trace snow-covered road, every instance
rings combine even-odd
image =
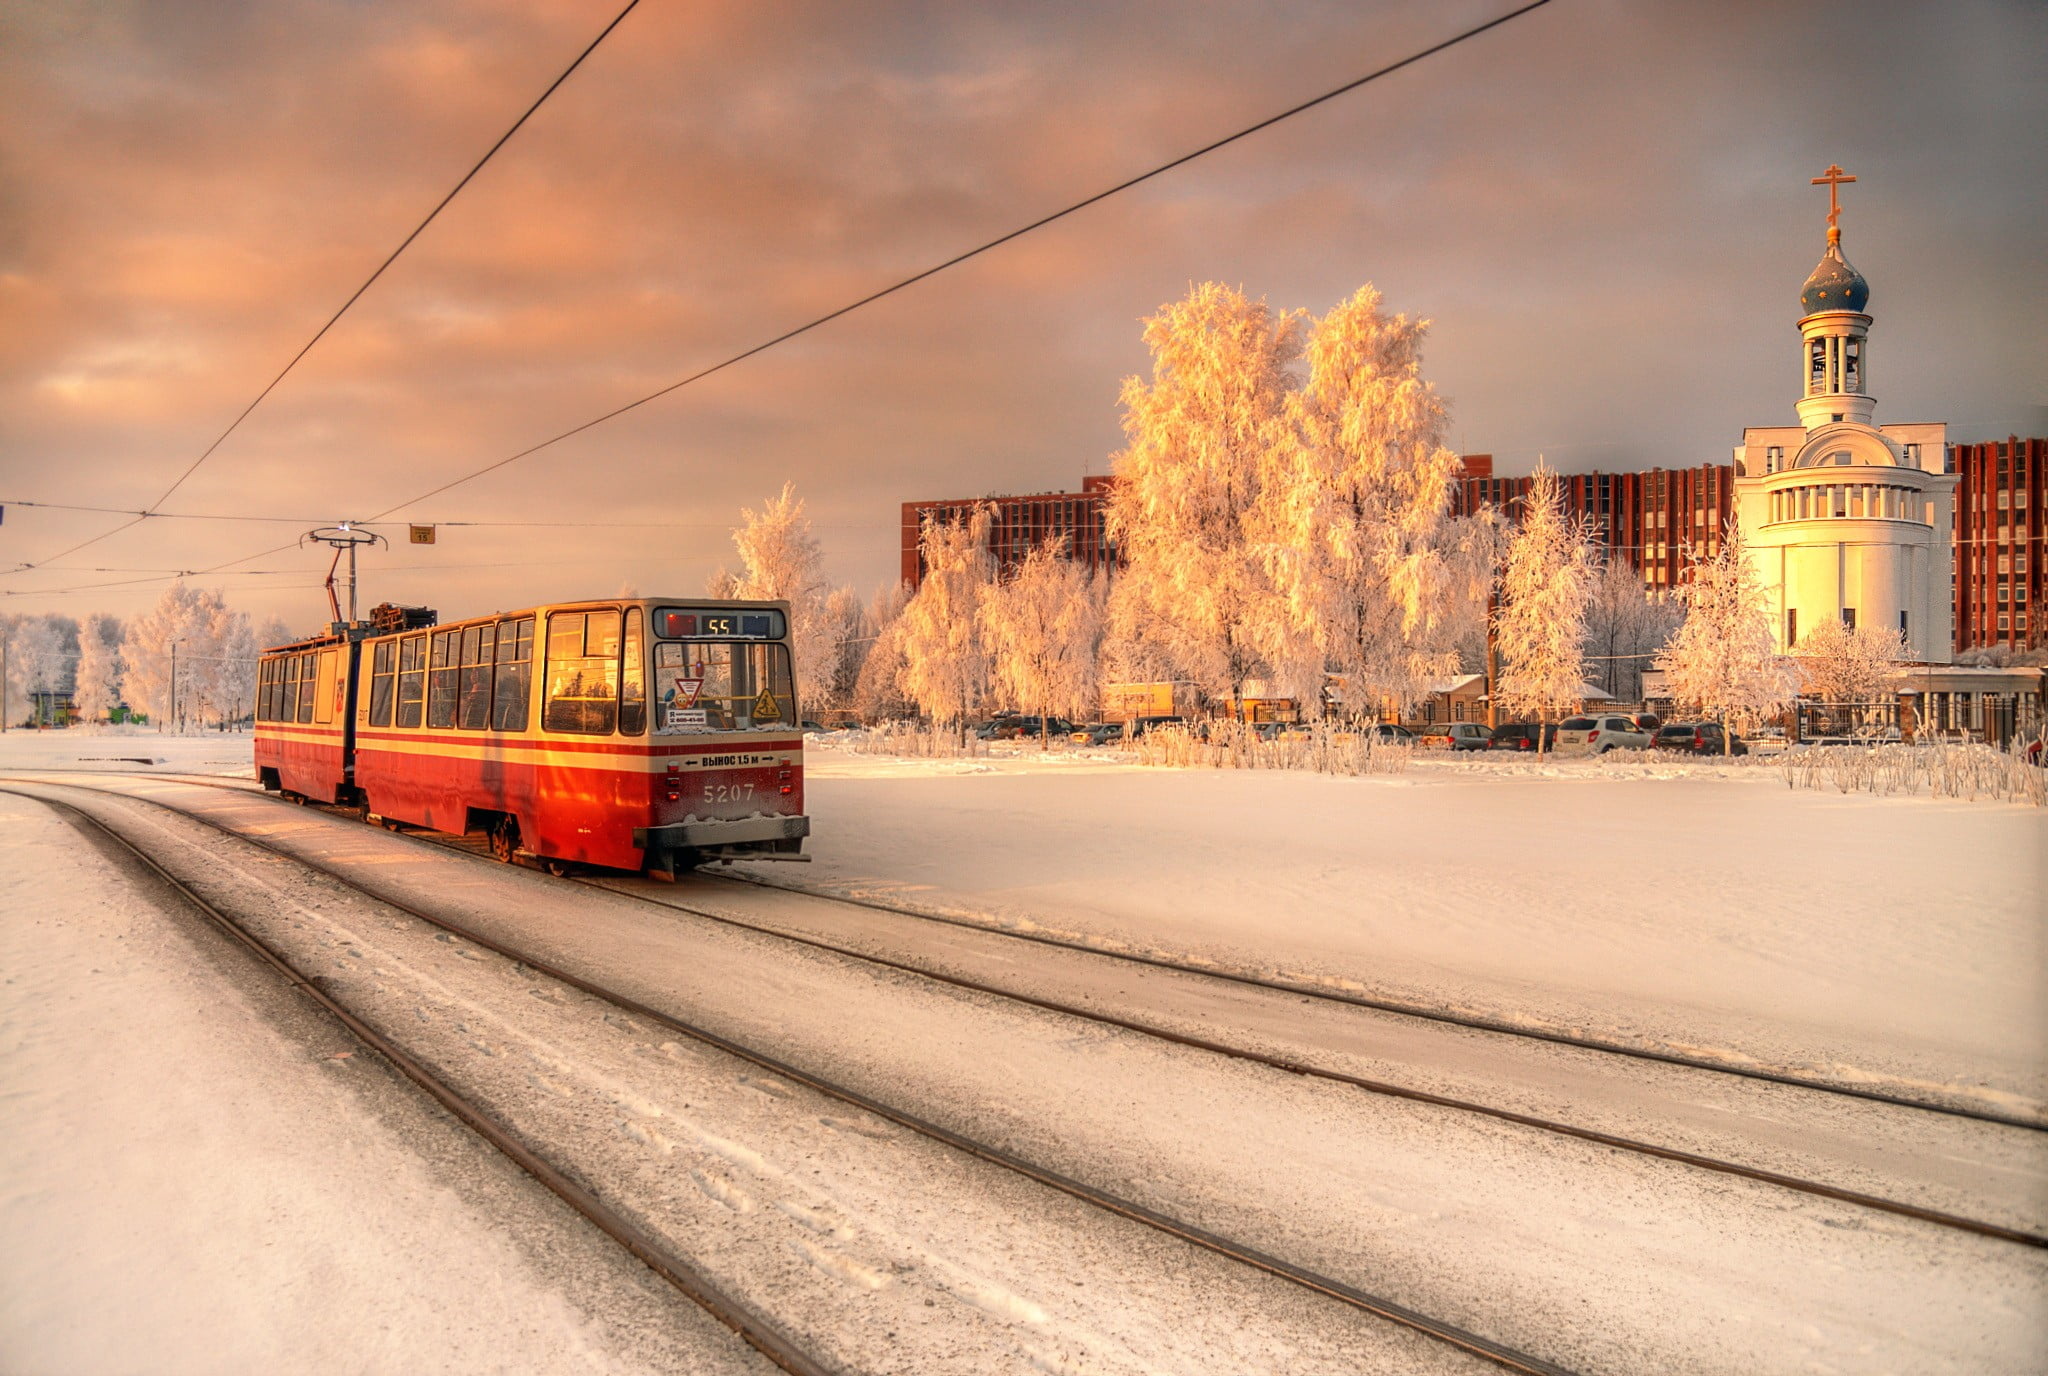
[[[1790,794],[1771,776],[1640,778],[1444,770],[1365,780],[1144,771],[1091,761],[895,762],[822,755],[811,773],[818,864],[776,874],[1027,927],[1634,1039],[1908,1084],[2025,1111],[2042,1098],[2040,814],[2012,808]],[[313,852],[661,1008],[1035,1161],[1584,1371],[2027,1370],[2048,1327],[2048,1266],[2039,1252],[1251,1065],[827,955],[267,801],[164,782],[130,787]],[[973,1162],[554,986],[517,967],[146,809],[108,801],[230,891],[280,900],[274,931],[371,1014],[768,1308],[862,1370],[1457,1370],[1468,1360]],[[1104,962],[1094,957],[697,878],[654,893],[936,964],[1378,1076],[1724,1154],[2039,1230],[2048,1210],[2040,1135],[1808,1099],[1797,1092],[1434,1027]],[[434,1213],[424,1265],[454,1281],[496,1264],[552,1290],[525,1339],[566,1345],[592,1370],[746,1366],[714,1327],[687,1361],[647,1285],[532,1263],[603,1242],[490,1228],[498,1203],[552,1218],[531,1187],[490,1178],[473,1218]],[[73,841],[46,819],[16,827],[39,857],[5,894],[11,963],[52,972],[30,997],[7,987],[10,1042],[97,1047],[114,1007],[57,996],[94,943],[177,927]],[[19,1061],[7,1112],[33,1129],[9,1168],[8,1223],[61,1198],[153,1222],[143,1176],[74,1171],[54,1057]],[[301,1137],[365,1138],[359,1067],[292,1051],[281,1065],[326,1074],[332,1109],[268,1072],[241,1075],[248,1035],[204,1058],[207,1074],[262,1102],[299,1103]],[[1657,860],[1671,827],[1690,851],[1727,854],[1752,829],[1882,850],[1896,869],[1848,868],[1825,912],[1797,866],[1769,859],[1688,873]],[[49,1339],[48,1316],[120,1292],[120,1276],[78,1254],[38,1276],[43,1308],[7,1312],[3,1343]],[[217,1022],[206,962],[187,954],[125,990],[189,1033]],[[298,1181],[339,1219],[380,1174],[373,1153],[345,1172],[279,1153],[276,1188]],[[198,1285],[268,1239],[234,1216],[203,1241],[166,1220],[176,1246],[215,1252]],[[479,1370],[490,1342],[449,1340],[420,1318],[395,1325],[433,1355],[412,1369]],[[169,1160],[279,1152],[255,1113],[226,1145],[166,1137]],[[1457,814],[1474,827],[1455,853],[1498,863],[1437,880],[1430,833]],[[114,1116],[155,1112],[148,1077],[107,1075]],[[1575,834],[1648,861],[1608,870],[1554,853]],[[23,923],[53,880],[77,933]],[[318,1261],[289,1251],[244,1294],[282,1286]],[[1951,911],[1922,866],[1939,855],[1968,908]],[[376,1294],[346,1273],[329,1302],[345,1316]],[[257,1369],[261,1336],[212,1369]],[[570,1367],[546,1351],[507,1366]],[[244,1013],[275,1041],[278,1015]],[[171,1344],[189,1334],[145,1313]]]

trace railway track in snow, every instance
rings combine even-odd
[[[789,923],[742,915],[686,900],[669,888],[595,874],[570,880],[639,902],[875,967],[1366,1093],[1499,1121],[1524,1128],[2032,1248],[2048,1249],[2048,1234],[1725,1157],[1477,1099],[1356,1073],[1297,1054],[1279,1054],[1213,1035],[1196,1035],[1155,1020],[1073,999],[1045,997],[1006,983],[947,970],[936,962],[881,952],[795,928]],[[1276,978],[1185,963],[1153,955],[1112,950],[1053,934],[1015,931],[982,921],[749,876],[712,872],[711,879],[817,902],[884,913],[974,934],[975,938],[1034,945],[1186,977],[1539,1043],[1547,1043],[1910,1111],[2042,1133],[2044,1125],[2030,1119],[1659,1052],[1599,1040],[1529,1029],[1495,1019],[1467,1016]],[[409,830],[413,839],[496,865],[487,849],[461,838]],[[259,793],[251,787],[192,776],[178,781]],[[347,809],[322,809],[351,816]]]
[[[404,1048],[399,1040],[356,1015],[237,914],[205,897],[150,849],[76,802],[47,795],[46,789],[66,790],[155,808],[318,875],[328,882],[608,1005],[966,1156],[989,1163],[1115,1217],[1147,1228],[1503,1369],[1538,1376],[1572,1376],[1564,1366],[1080,1180],[989,1142],[972,1137],[640,1001],[457,920],[283,846],[158,799],[67,781],[0,778],[0,791],[41,802],[120,847],[231,938],[249,950],[462,1121],[645,1264],[784,1370],[806,1375],[834,1370],[781,1322],[716,1283],[698,1260],[680,1255],[659,1234],[641,1226],[584,1180],[573,1162],[554,1162],[525,1143],[519,1131]]]

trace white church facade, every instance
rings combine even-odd
[[[1769,591],[1779,649],[1789,653],[1806,633],[1825,620],[1899,630],[1912,662],[1943,665],[1953,660],[1952,529],[1956,478],[1946,473],[1946,423],[1873,425],[1875,399],[1870,389],[1868,285],[1842,254],[1836,186],[1851,179],[1832,166],[1824,177],[1831,199],[1827,247],[1801,292],[1799,425],[1748,428],[1735,452],[1735,511],[1757,570]]]

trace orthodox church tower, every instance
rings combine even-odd
[[[1799,427],[1748,428],[1735,452],[1735,510],[1754,562],[1773,599],[1779,649],[1789,651],[1822,620],[1898,629],[1905,636],[1910,660],[1945,664],[1953,658],[1952,547],[1954,477],[1946,474],[1946,423],[1873,425],[1874,398],[1869,391],[1869,285],[1842,254],[1838,187],[1855,179],[1832,165],[1814,184],[1831,188],[1826,249],[1801,291]]]

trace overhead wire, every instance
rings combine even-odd
[[[354,524],[372,524],[419,503],[497,471],[763,353],[1114,196],[1470,40],[1550,3],[1546,0],[1529,0],[1517,7],[1149,169],[836,308],[530,446],[400,502]],[[208,575],[297,547],[284,544],[198,571]],[[59,558],[86,546],[80,545],[51,558]]]
[[[0,577],[30,570],[96,544],[155,516],[160,508],[222,445],[349,310],[424,231],[543,104],[638,5],[639,0],[631,0],[528,107],[408,235],[356,289],[243,410],[149,507],[135,514],[133,519],[36,563],[24,563],[12,570],[0,571]]]

